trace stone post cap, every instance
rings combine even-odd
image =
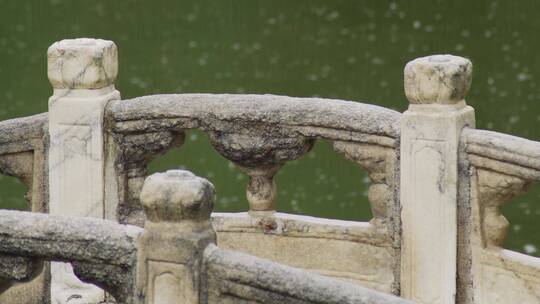
[[[178,222],[184,220],[191,220],[200,221],[209,220],[213,207],[215,191],[213,186],[208,180],[196,176],[191,172],[183,170],[170,170],[164,173],[156,173],[146,178],[141,193],[140,197],[148,220],[155,222]]]
[[[84,38],[68,39],[56,42],[50,46],[47,52],[48,60],[48,77],[51,84],[55,89],[99,89],[113,85],[116,79],[118,71],[118,67],[117,48],[114,42],[108,40]]]
[[[472,63],[466,58],[450,55],[434,55],[425,57],[418,58],[407,63],[404,70],[404,81],[405,93],[408,99],[411,104],[455,104],[464,99],[470,87],[472,75]]]

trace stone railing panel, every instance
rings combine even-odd
[[[540,180],[540,143],[522,138],[491,131],[467,129],[462,133],[462,140],[468,163],[471,165],[471,195],[470,199],[472,227],[470,239],[472,256],[471,260],[474,303],[538,303],[540,299],[540,258],[534,257],[503,249],[503,245],[506,238],[509,223],[501,212],[501,207],[517,196],[526,192],[532,182]]]
[[[246,213],[229,214],[225,213],[214,213],[212,220],[217,233],[218,243],[221,248],[239,251],[291,266],[354,283],[388,293],[395,293],[396,281],[395,266],[399,261],[386,230],[381,231],[374,225],[368,223],[323,219],[305,216],[275,213],[271,216],[253,217]]]
[[[186,171],[175,170],[152,175],[146,179],[141,192],[141,196],[147,219],[144,229],[101,219],[48,215],[17,211],[0,211],[0,243],[1,265],[12,265],[9,280],[19,280],[25,277],[27,269],[14,267],[23,263],[44,260],[71,262],[78,277],[84,281],[98,285],[113,295],[117,302],[125,304],[192,303],[235,303],[239,300],[251,302],[278,303],[411,303],[402,299],[338,280],[317,275],[244,254],[220,249],[215,246],[216,237],[210,219],[214,198],[214,188],[209,182]],[[326,230],[318,232],[332,234],[341,228],[327,225]],[[81,297],[75,293],[69,298],[75,301]],[[301,223],[291,220],[291,227]]]
[[[219,249],[211,244],[204,252],[205,266],[207,270],[208,282],[208,303],[236,303],[240,302],[255,303],[354,303],[361,304],[404,303],[413,303],[406,300],[344,282],[313,274],[309,274],[303,271],[237,252]]]
[[[244,95],[182,94],[147,96],[110,103],[107,110],[108,128],[117,150],[133,151],[124,139],[150,136],[160,133],[169,132],[179,138],[188,129],[200,129],[207,133],[214,148],[222,155],[239,166],[250,178],[246,191],[250,212],[246,214],[219,214],[214,217],[219,241],[224,248],[238,250],[298,267],[338,277],[389,292],[399,292],[399,207],[397,200],[397,155],[396,151],[399,113],[375,106],[344,101],[313,98],[298,98],[268,95]],[[325,220],[312,221],[307,217],[298,217],[295,221],[303,224],[293,225],[286,232],[275,233],[274,226],[283,221],[281,213],[273,213],[280,208],[275,200],[278,189],[272,178],[286,162],[303,156],[318,139],[333,141],[336,150],[368,171],[374,184],[368,193],[375,218],[372,222],[374,226],[364,225],[359,233],[362,237],[345,238],[332,234],[314,236],[311,231],[317,231],[317,225],[325,226]],[[137,164],[136,178],[117,170],[119,185],[119,211],[132,216],[119,216],[122,222],[141,223],[141,207],[137,199],[147,163],[138,161],[138,156],[128,154],[116,158],[123,164]],[[357,256],[353,265],[325,258],[333,253],[339,255],[345,248]],[[348,230],[356,230],[354,223],[342,221],[339,232],[349,236]],[[318,264],[295,257],[318,251]],[[163,145],[164,149],[145,154],[155,156],[174,146]],[[311,230],[294,230],[303,225]]]
[[[389,147],[395,147],[395,139],[399,132],[395,126],[400,113],[374,106],[342,101],[313,98],[297,98],[267,95],[238,95],[185,94],[181,95],[159,95],[143,97],[111,103],[108,110],[110,129],[114,137],[118,138],[125,134],[136,134],[158,132],[180,132],[197,127],[207,133],[213,145],[219,153],[239,166],[250,178],[246,192],[251,211],[275,211],[276,186],[272,178],[286,161],[299,158],[311,148],[316,138],[378,144]]]

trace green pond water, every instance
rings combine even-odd
[[[466,101],[476,109],[477,127],[496,130],[536,140],[540,140],[540,39],[539,2],[531,0],[507,1],[368,1],[271,0],[123,1],[0,0],[0,120],[44,112],[51,92],[46,76],[46,49],[51,43],[65,38],[92,37],[114,40],[119,48],[120,69],[117,87],[125,98],[158,93],[189,92],[230,93],[268,93],[295,96],[319,96],[366,102],[404,111],[408,103],[403,92],[403,66],[413,58],[436,53],[450,53],[470,58],[474,65],[473,85]],[[367,220],[371,216],[366,195],[368,179],[363,171],[334,152],[328,143],[321,142],[302,159],[288,163],[276,177],[279,191],[278,206],[279,211],[350,220]],[[173,168],[186,168],[213,181],[218,191],[217,211],[247,211],[245,193],[246,176],[212,149],[204,133],[192,132],[187,134],[185,145],[153,162],[150,170],[157,171]],[[540,187],[534,184],[528,193],[515,199],[504,207],[504,213],[511,223],[505,247],[540,256]],[[0,180],[0,207],[23,209],[27,206],[23,199],[24,188],[16,179],[3,176]]]

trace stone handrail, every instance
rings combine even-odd
[[[476,166],[511,175],[524,178],[530,180],[540,180],[540,142],[530,140],[514,136],[487,130],[465,129],[462,135],[462,140],[470,162]]]
[[[370,287],[383,291],[397,293],[399,286],[397,268],[399,262],[400,230],[397,185],[399,129],[400,113],[373,105],[347,101],[317,98],[299,98],[269,95],[197,94],[171,94],[147,96],[109,102],[105,114],[111,151],[116,151],[115,174],[123,187],[118,197],[118,219],[125,223],[143,223],[144,219],[138,199],[148,162],[171,148],[182,145],[185,132],[191,129],[199,129],[207,134],[213,147],[225,158],[233,162],[250,177],[246,192],[250,212],[242,214],[215,214],[214,221],[219,240],[227,248],[241,251],[267,258],[276,258],[279,262],[339,278],[346,278],[357,283],[368,283]],[[277,213],[279,207],[276,203],[277,188],[273,180],[274,175],[288,161],[302,157],[318,139],[329,140],[336,151],[366,170],[371,180],[368,196],[374,218],[368,224],[322,219],[313,220],[305,216],[292,217]],[[373,261],[366,267],[357,262],[352,265],[327,259],[331,252],[355,251],[357,261]],[[269,234],[281,239],[285,254],[281,255],[265,249],[261,244],[269,244],[264,239]],[[310,261],[300,258],[312,246],[325,249]],[[304,246],[297,246],[294,238],[303,240]],[[384,269],[380,274],[371,275],[375,269]]]
[[[0,210],[0,263],[3,267],[0,277],[0,291],[5,290],[17,281],[29,281],[39,274],[41,267],[40,260],[71,262],[75,264],[75,271],[99,284],[107,283],[102,276],[109,277],[109,280],[123,283],[132,271],[136,260],[136,242],[143,229],[133,226],[120,225],[111,221],[88,218],[73,218],[29,212]],[[120,286],[109,283],[116,288]]]
[[[78,261],[99,264],[107,264],[128,267],[133,264],[135,249],[135,241],[143,230],[135,226],[123,225],[110,221],[91,218],[72,218],[61,216],[19,211],[0,210],[0,251],[14,255],[31,257],[41,259]]]
[[[297,98],[271,95],[187,94],[173,95],[154,95],[119,101],[111,101],[106,110],[108,126],[114,141],[120,150],[131,150],[135,146],[139,147],[143,137],[146,147],[153,147],[144,156],[142,152],[130,156],[120,152],[118,159],[127,164],[132,176],[143,175],[147,161],[174,146],[183,144],[183,131],[198,128],[206,132],[217,151],[226,158],[234,162],[251,177],[247,192],[251,211],[275,211],[275,185],[272,179],[281,166],[287,161],[299,158],[312,147],[314,139],[320,138],[333,141],[335,149],[367,169],[376,184],[380,184],[387,173],[385,168],[373,168],[374,158],[382,158],[378,163],[386,161],[383,149],[396,149],[396,143],[399,136],[399,112],[367,104],[337,100],[314,98]],[[378,153],[365,152],[353,143],[380,146]],[[131,196],[137,198],[136,190]],[[380,212],[374,212],[377,218]]]
[[[204,252],[205,265],[208,272],[208,298],[210,303],[220,303],[220,301],[227,301],[233,303],[246,300],[250,301],[266,303],[319,303],[336,304],[340,303],[373,304],[398,304],[413,303],[406,300],[364,288],[357,285],[329,279],[320,275],[312,274],[307,277],[303,271],[237,252],[221,249],[211,244]]]
[[[200,128],[211,131],[222,127],[218,125],[228,122],[234,123],[235,128],[252,127],[262,124],[278,126],[307,137],[317,137],[327,139],[376,143],[380,145],[394,147],[394,140],[399,137],[399,112],[373,105],[341,100],[317,98],[300,98],[272,95],[198,94],[171,94],[169,95],[155,95],[111,102],[107,111],[114,123],[113,129],[117,132],[148,132],[174,128],[178,130]]]
[[[0,155],[4,154],[22,152],[32,150],[36,147],[36,140],[42,146],[43,135],[47,132],[45,128],[48,120],[47,113],[42,113],[37,115],[21,118],[8,120],[0,122]]]
[[[465,129],[461,137],[464,156],[462,160],[467,175],[471,176],[470,184],[466,184],[466,188],[470,187],[470,199],[466,201],[470,207],[466,213],[472,221],[464,227],[470,231],[469,244],[462,246],[469,251],[468,259],[470,264],[462,269],[462,278],[475,278],[478,283],[473,288],[464,281],[463,293],[470,302],[473,298],[479,303],[491,303],[497,301],[504,303],[516,302],[525,303],[536,303],[540,298],[540,258],[534,257],[503,249],[509,224],[501,211],[501,207],[517,196],[526,192],[532,182],[540,180],[540,142],[533,141],[518,137],[486,130]],[[506,288],[500,284],[515,287],[512,289]],[[499,289],[500,293],[493,291]]]

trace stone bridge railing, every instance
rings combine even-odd
[[[33,211],[72,216],[90,216],[142,227],[148,222],[140,199],[149,161],[182,144],[185,130],[199,129],[205,132],[216,150],[241,168],[250,178],[246,191],[249,213],[213,213],[212,220],[220,250],[210,245],[205,256],[219,264],[216,276],[239,275],[229,280],[257,282],[258,278],[243,273],[236,253],[217,254],[223,249],[242,252],[424,303],[536,303],[540,300],[540,259],[503,249],[502,244],[508,224],[499,211],[500,205],[526,190],[526,186],[540,177],[540,143],[498,133],[474,129],[474,112],[464,99],[470,85],[472,66],[468,60],[450,55],[425,57],[410,62],[405,69],[405,92],[411,104],[404,114],[372,105],[338,100],[260,95],[223,95],[199,94],[158,95],[122,100],[114,87],[117,70],[116,46],[110,41],[80,39],[58,42],[49,49],[49,78],[55,91],[49,102],[49,113],[0,123],[0,172],[19,177],[29,188],[27,197]],[[336,151],[368,172],[371,180],[368,196],[373,215],[369,223],[332,220],[279,213],[273,176],[288,161],[302,157],[319,138],[330,141]],[[8,254],[0,263],[19,265],[17,280],[34,278],[32,283],[13,286],[0,296],[0,302],[27,303],[30,297],[40,304],[52,297],[54,303],[74,303],[72,295],[77,294],[86,300],[105,297],[99,289],[78,282],[66,264],[51,264],[52,279],[47,269],[34,279],[41,260],[70,261],[81,274],[77,261],[85,262],[87,273],[102,271],[113,273],[112,268],[99,268],[100,261],[81,259],[74,251],[68,254],[25,252],[37,241],[30,237],[26,242],[9,244],[0,251]],[[0,230],[2,242],[17,238],[20,230]],[[102,247],[107,239],[96,233],[94,243]],[[300,277],[303,273],[283,268],[284,274]],[[82,277],[104,288],[104,283],[87,276]],[[112,294],[125,287],[106,288]],[[269,299],[267,294],[251,293],[262,299]],[[250,265],[266,264],[253,259]],[[5,212],[7,224],[12,212]]]
[[[214,188],[209,182],[188,172],[179,170],[155,174],[149,177],[144,185],[141,196],[147,218],[144,229],[135,226],[118,224],[112,221],[91,218],[58,216],[16,211],[0,211],[0,251],[12,257],[23,256],[28,259],[71,262],[78,277],[102,287],[119,303],[235,303],[248,301],[270,303],[325,303],[406,304],[411,302],[345,282],[309,273],[237,252],[221,249],[215,246],[216,236],[210,220],[214,197]],[[29,262],[5,257],[3,257],[3,279],[18,280],[28,268]],[[78,302],[82,296],[74,293],[67,301]]]

